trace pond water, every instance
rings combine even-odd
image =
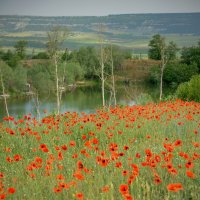
[[[95,112],[95,110],[101,107],[102,100],[101,99],[101,89],[96,87],[81,87],[76,89],[73,91],[67,92],[63,95],[61,107],[61,114],[68,111],[73,112],[81,112],[90,113]],[[153,98],[157,98],[158,94],[159,88],[136,83],[138,84],[132,84],[128,86],[122,84],[118,85],[116,90],[117,96],[117,104],[124,105],[133,105],[136,103],[136,99],[143,93],[149,93]],[[10,100],[12,99],[10,98],[7,99],[8,103],[9,115],[16,117],[21,117],[30,113],[36,117],[36,112],[35,99],[31,97],[26,97],[28,98]],[[39,98],[41,115],[45,109],[50,114],[55,113],[56,109],[56,98],[53,94],[52,96],[48,97],[47,96]],[[1,98],[0,103],[0,121],[6,114],[4,102]],[[106,100],[107,104],[109,103],[110,95],[109,91],[106,91]]]

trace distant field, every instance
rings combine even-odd
[[[46,36],[46,32],[38,31],[29,31],[31,32],[26,32],[8,33],[1,35],[0,40],[0,44],[1,48],[6,49],[13,47],[17,41],[22,40],[28,40],[29,52],[33,49],[37,52],[45,48],[45,44],[47,40]],[[103,35],[105,44],[112,42],[112,44],[116,45],[132,50],[133,53],[138,54],[146,54],[148,50],[148,44],[152,36],[147,37],[143,37],[135,36],[130,33],[128,37],[126,33],[120,33],[120,35],[114,31],[112,33]],[[98,32],[89,33],[75,32],[69,36],[66,40],[64,44],[65,47],[71,49],[77,49],[83,46],[98,46],[99,42],[99,36]],[[168,34],[163,36],[165,36],[168,42],[173,40],[177,44],[179,48],[191,46],[196,45],[200,39],[200,36],[188,35]]]

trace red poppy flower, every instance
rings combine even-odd
[[[174,146],[182,146],[182,141],[180,140],[176,140],[174,144]]]
[[[16,188],[11,187],[9,188],[8,189],[8,193],[10,194],[14,194],[16,190],[14,189]]]
[[[14,159],[16,162],[22,160],[22,157],[18,154],[17,153],[14,157]]]
[[[84,168],[83,163],[80,161],[78,161],[77,164],[77,168],[81,170]]]
[[[63,191],[62,190],[61,188],[54,187],[56,188],[53,188],[53,190],[55,193],[59,193]]]
[[[0,174],[0,178],[4,178],[4,175],[1,171]]]
[[[103,192],[108,192],[110,188],[110,187],[106,185],[107,186],[105,186],[100,190]]]
[[[125,194],[127,194],[129,190],[128,187],[128,185],[126,184],[121,184],[119,188],[120,193]]]
[[[6,194],[0,194],[0,199],[6,199]]]
[[[124,176],[128,175],[129,171],[127,170],[123,170],[122,173],[123,177]]]
[[[80,180],[84,180],[84,178],[83,173],[82,175],[80,171],[78,171],[73,174],[73,175],[76,179]]]
[[[170,191],[178,192],[179,190],[183,190],[182,184],[180,183],[174,183],[172,184],[168,184],[167,189]]]
[[[82,200],[83,200],[84,196],[83,193],[78,193],[75,195],[77,199]]]
[[[188,168],[190,169],[194,167],[194,163],[190,161],[189,161],[185,164],[186,168]]]
[[[194,179],[195,178],[195,174],[191,171],[186,171],[186,175],[190,178]]]
[[[138,158],[140,158],[142,156],[138,153],[136,153],[135,157]]]
[[[70,146],[72,147],[76,146],[76,142],[74,141],[70,141]]]

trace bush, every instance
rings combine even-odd
[[[169,84],[172,85],[179,85],[181,83],[186,82],[190,80],[192,76],[198,74],[198,68],[196,64],[191,64],[189,65],[181,63],[171,63],[167,65],[164,72],[164,76],[163,78],[164,82]]]
[[[176,92],[177,97],[183,100],[194,101],[200,102],[200,75],[196,75],[194,76],[193,76],[189,82],[186,82],[179,85]]]
[[[192,76],[198,74],[198,68],[196,64],[193,64],[195,63],[189,65],[181,63],[173,62],[174,63],[169,63],[164,70],[163,82],[167,84],[168,85],[172,86],[175,88],[181,83],[186,82],[190,80]],[[159,66],[153,66],[150,71],[150,75],[148,80],[152,83],[160,83],[160,70]]]

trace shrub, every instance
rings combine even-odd
[[[171,85],[177,85],[183,82],[185,82],[189,81],[192,76],[198,73],[198,68],[196,64],[191,64],[189,65],[181,63],[171,63],[167,65],[164,72],[164,76],[163,78],[164,82],[165,82]]]
[[[186,82],[179,85],[176,92],[177,97],[183,100],[194,101],[200,102],[200,75],[196,75],[194,76],[193,76],[189,82]]]

